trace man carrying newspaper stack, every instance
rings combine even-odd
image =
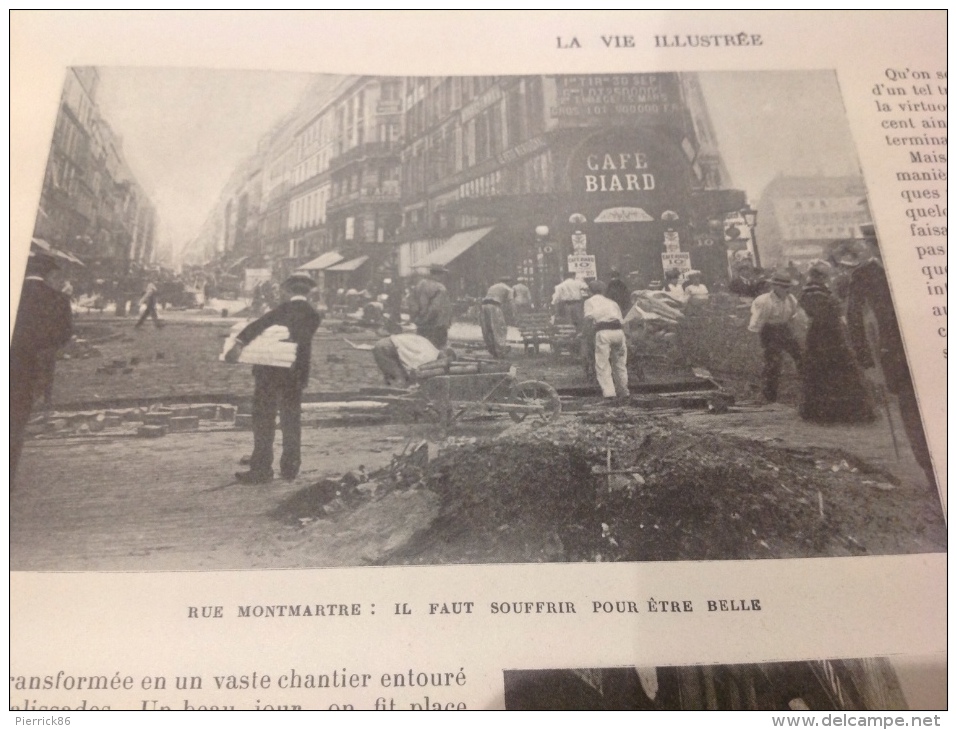
[[[302,394],[309,377],[312,339],[322,319],[309,303],[306,297],[315,284],[307,274],[294,274],[283,283],[284,301],[275,308],[248,325],[235,337],[236,343],[223,357],[228,362],[238,362],[243,349],[270,327],[280,326],[288,329],[290,341],[296,344],[295,358],[290,367],[256,364],[253,368],[255,383],[252,410],[254,445],[248,471],[236,473],[237,480],[244,484],[268,483],[273,477],[273,445],[275,434],[275,419],[278,410],[283,437],[280,473],[284,479],[293,480],[298,474],[301,462],[301,406]]]

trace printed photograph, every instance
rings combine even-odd
[[[937,675],[933,690],[937,697],[930,696],[931,688],[902,681],[893,662],[887,658],[844,659],[746,664],[504,671],[506,710],[580,710],[825,711],[847,713],[859,711],[897,711],[946,708],[946,684],[943,671]]]
[[[947,527],[881,253],[888,245],[876,230],[835,72],[828,71],[447,77],[341,76],[169,68],[76,67],[67,69],[55,116],[45,173],[37,172],[38,205],[30,249],[11,345],[10,565],[16,571],[122,571],[271,569],[393,565],[773,559],[945,552]],[[756,686],[778,687],[764,668],[747,670],[735,702],[757,702]],[[699,667],[696,702],[715,702]]]

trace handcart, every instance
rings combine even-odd
[[[431,367],[421,368],[413,372],[414,385],[403,395],[388,399],[393,401],[416,402],[427,412],[435,414],[444,427],[450,426],[464,415],[477,416],[505,413],[516,423],[532,416],[548,422],[561,413],[561,400],[556,390],[546,382],[532,380],[522,381],[516,376],[516,368],[509,363],[485,360],[456,359],[448,362],[441,362]]]

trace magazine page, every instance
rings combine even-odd
[[[946,709],[946,15],[943,11],[849,12],[15,12],[11,16],[11,276],[10,711],[243,709],[702,709],[921,712]]]

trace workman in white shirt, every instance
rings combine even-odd
[[[409,373],[420,366],[438,359],[442,352],[423,336],[411,333],[403,333],[382,338],[373,346],[372,353],[376,363],[383,375],[387,385],[407,386],[410,382]]]
[[[584,316],[595,332],[595,371],[604,398],[628,397],[627,346],[623,328],[623,318],[619,305],[605,296],[606,286],[601,280],[595,280],[587,284],[593,295],[584,302]]]
[[[751,307],[751,318],[748,329],[752,332],[759,334],[760,340],[764,353],[763,394],[767,402],[772,403],[776,402],[778,395],[778,384],[783,364],[783,353],[789,354],[800,372],[802,357],[801,348],[792,330],[792,322],[799,312],[799,306],[796,298],[789,292],[793,282],[786,273],[775,273],[770,281],[772,290],[755,298]]]
[[[556,319],[574,324],[577,328],[581,323],[582,315],[582,302],[591,295],[588,284],[577,278],[574,272],[568,272],[565,279],[555,287],[552,299],[552,305],[556,307]]]

